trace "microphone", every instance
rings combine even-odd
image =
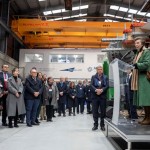
[[[126,53],[124,54],[126,55],[122,55],[124,56],[120,59],[122,60],[133,51],[134,55],[137,51],[138,50],[134,49],[132,50],[131,50]]]

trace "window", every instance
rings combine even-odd
[[[102,63],[105,55],[97,55],[97,61],[98,63]]]
[[[73,54],[60,55],[52,54],[54,55],[50,55],[49,59],[50,57],[49,62],[54,63],[84,63],[84,55],[80,54],[75,55]]]
[[[40,62],[38,63],[43,62],[43,54],[25,54],[25,62]]]

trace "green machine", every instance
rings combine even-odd
[[[103,62],[103,68],[104,74],[108,76],[109,79],[109,63],[108,59],[105,59]],[[114,99],[114,87],[110,87],[109,85],[109,88],[107,92],[107,100],[110,101]]]

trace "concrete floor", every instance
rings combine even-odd
[[[115,150],[108,140],[106,139],[104,134],[99,130],[93,132],[91,129],[93,125],[93,123],[92,116],[86,114],[82,115],[80,114],[76,116],[58,117],[53,119],[53,122],[49,122],[43,121],[41,122],[40,126],[28,127],[27,128],[25,124],[20,124],[20,127],[11,129],[2,127],[0,126],[0,150],[54,150]]]

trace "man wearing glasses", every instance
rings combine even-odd
[[[37,109],[39,105],[40,101],[40,97],[43,91],[43,88],[41,80],[40,81],[37,77],[37,72],[36,68],[32,68],[30,71],[30,75],[26,78],[25,86],[26,86],[25,90],[25,94],[26,108],[26,122],[28,127],[32,127],[32,125],[39,125],[39,124],[35,122],[36,118]]]

